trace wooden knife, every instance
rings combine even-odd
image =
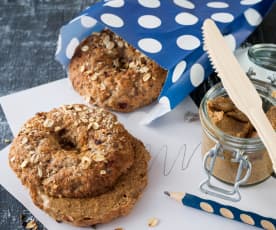
[[[249,119],[255,128],[260,138],[264,144],[267,150],[273,165],[274,172],[276,172],[276,134],[271,125],[262,108],[262,101],[257,91],[252,83],[243,70],[227,44],[223,36],[214,22],[210,19],[206,19],[202,25],[204,48],[206,50],[212,65],[220,78],[226,91],[233,102]]]

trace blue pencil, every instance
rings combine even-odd
[[[182,203],[184,205],[190,207],[223,217],[241,222],[247,224],[261,228],[269,230],[276,230],[276,220],[272,218],[262,216],[258,214],[252,212],[241,210],[237,208],[219,203],[211,200],[204,199],[194,195],[186,193],[180,192],[171,192],[165,191],[164,194],[177,201]]]

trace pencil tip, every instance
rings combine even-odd
[[[164,194],[168,196],[170,196],[170,193],[168,191],[164,191]]]

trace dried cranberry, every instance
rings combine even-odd
[[[95,141],[96,146],[97,145],[103,144],[102,143],[102,141],[97,139]]]
[[[123,102],[119,102],[118,105],[120,109],[126,109],[128,105],[128,104]]]

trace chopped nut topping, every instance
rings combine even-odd
[[[105,175],[106,174],[106,170],[101,170],[100,173],[101,175]]]
[[[20,167],[23,168],[25,168],[28,164],[29,163],[28,159],[26,159],[21,163]]]
[[[85,45],[81,47],[81,49],[83,52],[87,52],[89,50],[89,46]]]
[[[150,227],[154,227],[158,225],[159,221],[157,218],[150,218],[148,221],[148,226]]]
[[[93,160],[97,162],[104,161],[105,159],[104,155],[100,153],[94,153],[92,157]]]
[[[50,119],[46,119],[43,124],[44,127],[46,128],[50,128],[54,125],[54,121]]]
[[[151,77],[151,75],[152,74],[148,73],[143,76],[143,80],[144,82],[148,81]]]
[[[26,144],[28,142],[28,138],[27,137],[23,137],[23,138],[21,142],[22,145]]]
[[[33,220],[32,220],[28,222],[25,227],[26,229],[37,230],[38,228],[38,227],[37,223]]]

